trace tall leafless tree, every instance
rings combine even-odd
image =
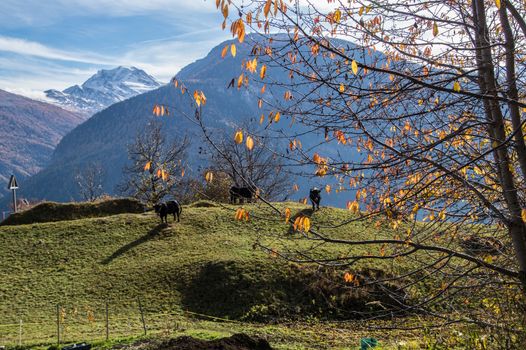
[[[99,198],[103,193],[103,183],[105,174],[104,169],[100,163],[90,162],[81,169],[76,171],[75,180],[78,186],[81,197],[86,201],[92,202]]]
[[[216,172],[227,174],[231,181],[232,185],[244,187],[254,187],[259,189],[261,194],[270,200],[285,200],[291,188],[290,176],[284,171],[284,159],[271,150],[268,140],[268,135],[255,137],[254,146],[251,150],[243,144],[241,145],[224,139],[216,143],[218,150],[211,152],[210,163]]]
[[[170,144],[166,139],[160,123],[153,122],[147,125],[146,130],[141,130],[137,135],[134,143],[129,146],[128,151],[130,162],[123,170],[125,180],[119,187],[120,192],[133,197],[143,202],[151,205],[157,203],[169,194],[173,194],[181,179],[184,171],[189,143],[188,139],[174,139]]]

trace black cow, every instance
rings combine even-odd
[[[156,213],[160,216],[161,220],[161,222],[163,222],[167,223],[167,218],[168,214],[173,214],[175,222],[176,218],[178,223],[180,220],[180,216],[182,212],[182,208],[180,204],[175,200],[171,200],[173,201],[168,201],[163,203],[154,205],[154,209]]]
[[[246,199],[250,201],[251,201],[251,199],[255,197],[255,195],[256,191],[248,187],[242,187],[232,186],[229,191],[230,197],[230,202],[231,204],[235,204],[237,198],[239,201],[239,203],[241,203]]]
[[[320,209],[319,206],[321,199],[321,194],[320,196],[321,190],[315,187],[310,190],[309,197],[311,201],[312,205],[313,211],[317,209],[316,208],[319,210]]]

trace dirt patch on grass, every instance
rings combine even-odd
[[[144,213],[144,207],[138,200],[127,198],[122,198],[98,202],[66,203],[44,202],[28,210],[19,213],[13,214],[0,223],[0,225],[17,225],[70,220],[75,220],[85,218],[100,217],[125,213]]]
[[[119,346],[113,349],[140,350],[273,350],[266,340],[258,338],[253,338],[245,334],[241,333],[232,335],[231,337],[218,339],[208,341],[194,338],[188,336],[184,336],[168,340],[160,341],[141,341],[132,345],[123,347]]]

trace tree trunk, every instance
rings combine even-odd
[[[514,182],[513,174],[510,170],[510,164],[507,146],[504,143],[506,139],[504,124],[504,119],[497,98],[497,90],[490,46],[488,39],[488,31],[484,4],[483,0],[474,0],[472,3],[474,17],[477,58],[477,63],[479,75],[479,85],[482,94],[495,98],[493,99],[485,99],[484,104],[486,116],[491,123],[488,131],[490,135],[500,146],[494,152],[499,172],[499,176],[505,201],[507,205],[510,215],[508,222],[504,223],[508,228],[511,236],[519,269],[519,275],[523,287],[523,291],[526,295],[526,241],[525,237],[526,229],[521,217],[521,209],[518,194]]]
[[[508,18],[506,2],[503,2],[499,12],[500,20],[503,30],[506,42],[505,41],[506,61],[506,72],[507,94],[510,99],[518,102],[519,98],[516,82],[515,53],[515,41]],[[515,103],[509,101],[508,105],[512,122],[516,150],[523,177],[526,180],[526,146],[524,140],[524,135],[522,131],[521,116],[519,106]]]

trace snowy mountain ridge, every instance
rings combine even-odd
[[[67,109],[91,115],[113,104],[154,89],[162,85],[144,71],[135,67],[126,67],[120,66],[116,68],[108,70],[100,70],[81,85],[74,85],[62,91],[52,89],[44,91],[48,99],[53,103]]]

